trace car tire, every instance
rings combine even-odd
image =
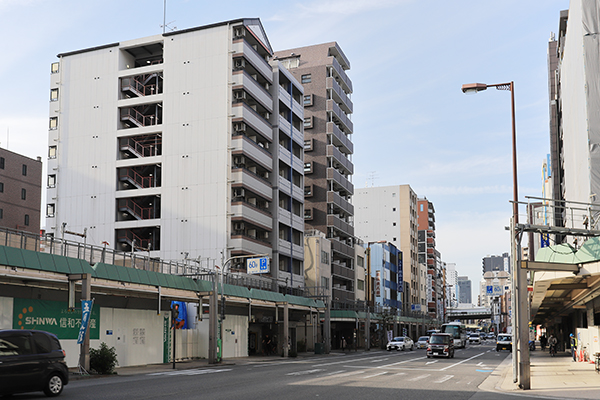
[[[431,358],[431,356],[427,355],[427,358]]]
[[[414,347],[412,344],[410,350],[413,351],[414,351]]]
[[[63,377],[59,374],[55,372],[50,375],[46,382],[44,389],[44,393],[49,397],[54,397],[60,395],[64,387],[64,382]]]
[[[387,348],[387,351],[391,351],[391,348]]]

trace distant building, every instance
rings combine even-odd
[[[382,187],[370,187],[357,189],[353,199],[355,210],[355,226],[356,236],[362,239],[366,243],[384,241],[391,243],[403,252],[403,272],[404,290],[402,294],[403,312],[410,312],[413,305],[422,309],[426,309],[426,265],[420,266],[418,260],[418,232],[417,195],[408,184]]]
[[[42,175],[42,164],[40,156],[35,160],[0,147],[0,226],[12,229],[20,230],[40,235],[40,227],[41,187]],[[52,187],[56,184],[55,175],[49,175],[47,183],[48,187]]]
[[[508,253],[504,253],[500,256],[492,255],[485,256],[482,260],[482,275],[488,272],[495,272],[504,271],[510,274],[510,257]]]
[[[382,241],[377,243],[369,243],[368,247],[367,270],[371,278],[374,278],[374,293],[375,303],[379,304],[385,307],[398,310],[402,309],[402,303],[400,293],[402,292],[403,282],[402,268],[403,262],[402,252],[392,243]]]
[[[447,299],[446,307],[457,307],[458,303],[457,292],[457,286],[458,276],[455,263],[446,263],[446,289],[447,293],[446,297]]]
[[[467,276],[460,276],[457,278],[458,290],[458,303],[467,304],[472,304],[472,285],[470,281]]]

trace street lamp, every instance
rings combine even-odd
[[[530,367],[528,343],[528,327],[527,305],[526,301],[527,297],[527,286],[526,271],[521,271],[518,267],[518,262],[519,254],[516,239],[515,229],[518,223],[518,195],[517,172],[516,135],[515,102],[514,97],[514,82],[495,84],[473,83],[461,85],[463,93],[476,93],[485,90],[490,87],[494,87],[498,90],[507,90],[511,92],[512,141],[513,196],[513,215],[511,227],[511,248],[512,256],[513,294],[512,296],[513,334],[515,336],[516,352],[513,352],[513,370],[516,373],[518,359],[519,386],[523,389],[530,389]],[[516,383],[516,374],[513,375]]]

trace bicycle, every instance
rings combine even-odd
[[[556,345],[552,344],[551,344],[549,348],[549,352],[550,356],[554,357],[556,354]]]

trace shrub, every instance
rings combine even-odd
[[[102,342],[99,349],[90,348],[90,369],[95,372],[99,374],[113,374],[115,366],[118,365],[116,350],[114,347],[109,348],[106,343]]]

